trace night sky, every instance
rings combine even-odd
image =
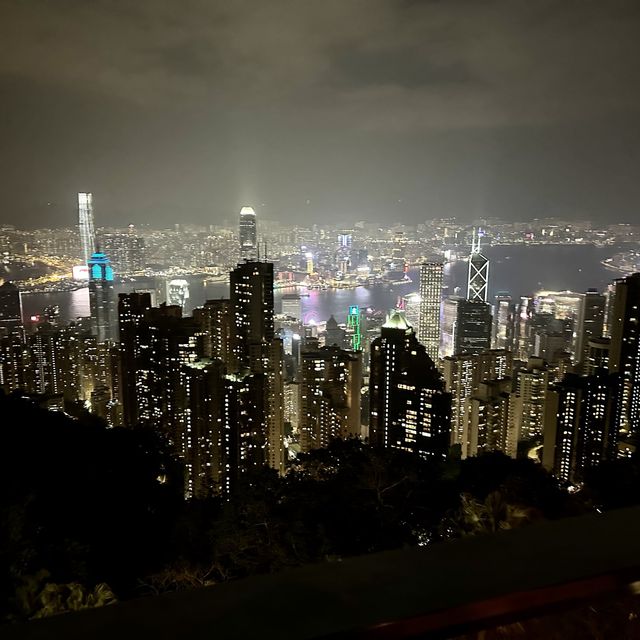
[[[413,223],[433,217],[454,216],[469,220],[483,216],[523,219],[552,215],[608,221],[640,221],[640,2],[636,0],[361,0],[148,0],[0,0],[0,222],[29,226],[68,225],[75,223],[75,192],[93,191],[98,225],[135,223],[170,224],[177,222],[212,223],[234,218],[241,204],[252,204],[260,216],[286,221],[401,220]]]

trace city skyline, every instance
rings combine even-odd
[[[184,1],[0,0],[0,137],[0,629],[12,637],[59,636],[86,623],[104,636],[161,627],[160,635],[270,638],[275,635],[309,638],[391,636],[624,638],[640,636],[640,556],[624,537],[640,517],[640,89],[640,7],[635,0],[486,0]]]

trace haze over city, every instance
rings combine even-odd
[[[278,640],[484,638],[553,640],[640,638],[640,10],[637,1],[551,0],[289,0],[0,0],[0,550],[0,636],[4,639],[208,638]]]
[[[639,105],[640,15],[636,1],[548,1],[348,2],[169,2],[0,1],[0,74],[4,94],[0,107],[0,221],[27,227],[73,225],[77,191],[93,191],[97,211],[112,224],[172,225],[175,221],[210,224],[233,218],[241,205],[251,204],[263,218],[302,222],[395,218],[408,223],[452,215],[467,221],[486,216],[520,219],[553,215],[576,219],[633,221],[640,201],[640,182],[637,177],[640,143]]]

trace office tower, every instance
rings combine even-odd
[[[263,372],[266,365],[268,346],[274,337],[273,264],[266,262],[247,262],[239,264],[230,274],[230,300],[232,312],[232,323],[233,331],[231,344],[234,370],[248,369],[254,372]]]
[[[381,329],[380,336],[373,341],[371,349],[370,394],[370,441],[373,446],[400,449],[417,453],[424,457],[444,458],[449,448],[451,411],[451,397],[445,390],[443,382],[434,363],[401,312],[393,311]]]
[[[114,276],[110,261],[104,253],[94,252],[88,261],[89,271],[89,289],[90,307],[93,333],[100,342],[114,339],[115,335],[116,315],[116,305],[114,293]]]
[[[281,299],[282,303],[282,315],[298,320],[298,321],[302,319],[302,312],[301,297],[297,292],[292,294],[284,294]]]
[[[593,375],[600,369],[609,370],[609,357],[611,338],[590,338],[587,342],[587,354],[583,364],[582,374],[586,375]]]
[[[477,237],[474,229],[471,251],[469,258],[467,289],[467,299],[472,301],[487,302],[488,298],[489,270],[489,259],[481,253],[481,244],[482,232],[478,229]]]
[[[418,340],[425,345],[428,354],[434,362],[438,362],[440,343],[440,312],[443,277],[443,264],[439,262],[431,262],[420,265],[420,304],[419,321],[417,326]]]
[[[616,455],[617,435],[613,421],[615,390],[615,379],[602,369],[590,376],[579,376],[575,374],[569,374],[560,382],[548,390],[544,418],[543,465],[561,480],[568,482],[580,482],[584,477],[585,472],[606,460],[614,459]]]
[[[118,317],[120,352],[119,383],[119,400],[123,409],[123,421],[125,426],[132,427],[139,423],[139,407],[137,399],[138,382],[140,377],[139,373],[143,366],[143,361],[149,340],[145,318],[151,307],[151,294],[135,292],[128,294],[120,294],[118,304]]]
[[[310,340],[302,349],[299,387],[300,399],[299,403],[300,411],[299,421],[300,443],[303,452],[327,446],[334,438],[360,437],[361,433],[360,410],[360,400],[362,380],[362,352],[347,351],[335,346],[319,347],[317,341]]]
[[[100,247],[106,254],[110,256],[114,270],[119,274],[128,274],[141,272],[144,269],[146,261],[145,256],[145,241],[143,237],[136,234],[132,226],[127,233],[105,233],[100,235]]]
[[[191,318],[183,318],[181,307],[162,305],[158,308],[152,308],[148,310],[136,336],[140,346],[135,379],[135,400],[137,404],[138,422],[142,425],[151,426],[168,437],[172,444],[179,442],[179,415],[182,397],[181,376],[183,366],[193,363],[198,359],[197,348],[198,324]],[[131,414],[131,409],[125,406],[125,412]]]
[[[460,444],[462,448],[462,455],[466,455],[468,445],[467,440],[467,402],[477,392],[481,383],[487,383],[506,379],[510,380],[513,370],[513,358],[511,352],[504,350],[489,350],[480,354],[461,354],[445,358],[443,362],[443,376],[447,392],[451,394],[452,401],[451,422],[452,426],[451,430],[452,444]]]
[[[453,356],[455,352],[455,344],[458,316],[458,302],[460,298],[454,297],[450,297],[443,300],[442,313],[442,318],[440,344],[440,353],[443,358]]]
[[[0,287],[0,336],[20,331],[22,324],[22,312],[21,295],[19,290],[13,283],[6,281]]]
[[[258,244],[257,237],[256,214],[252,207],[245,206],[241,208],[239,216],[239,235],[241,259],[253,261],[258,259]]]
[[[613,314],[615,295],[615,281],[608,284],[604,294],[605,300],[604,321],[603,332],[603,337],[611,337],[611,329],[613,322]]]
[[[79,229],[83,264],[87,266],[95,250],[95,234],[93,210],[91,193],[78,193],[78,203]]]
[[[201,498],[228,493],[230,480],[227,468],[231,454],[231,440],[225,432],[225,391],[224,366],[222,361],[203,359],[188,363],[180,370],[180,381],[183,392],[179,400],[179,443],[178,447],[185,471],[185,498]]]
[[[227,371],[231,371],[232,363],[231,345],[232,325],[232,314],[231,303],[229,299],[206,300],[204,306],[193,310],[193,318],[200,325],[199,346],[199,355],[204,358],[215,359],[222,361]]]
[[[407,323],[419,333],[421,299],[420,294],[414,292],[403,296],[399,299],[398,306],[399,309],[404,311]]]
[[[24,340],[23,336],[17,333],[12,333],[4,336],[0,335],[0,387],[6,394],[16,390],[27,389],[27,376],[29,356]]]
[[[259,426],[251,438],[263,439],[262,448],[263,460],[282,473],[284,469],[284,448],[283,351],[282,341],[274,337],[273,263],[263,262],[250,262],[239,263],[230,275],[230,298],[232,314],[231,359],[233,371],[237,373],[249,373],[254,376],[256,385],[262,391],[256,391],[256,407],[261,416],[256,418]],[[260,448],[256,443],[246,461],[251,464],[257,459],[252,453]],[[257,398],[260,393],[264,394],[261,399]]]
[[[347,319],[347,334],[352,351],[357,351],[361,350],[362,346],[361,316],[361,312],[358,305],[353,305],[349,307]]]
[[[589,351],[589,341],[592,339],[597,339],[603,336],[605,316],[606,296],[599,294],[597,290],[589,289],[584,296],[577,323],[576,330],[576,340],[575,361],[584,369],[588,359]]]
[[[578,331],[585,304],[585,294],[566,291],[540,291],[536,293],[535,304],[535,313],[532,319],[532,333],[545,333],[545,329],[536,328],[536,318],[546,319],[546,332],[565,334],[567,346],[566,350],[570,352],[575,360],[579,360],[578,345],[579,336]]]
[[[461,446],[461,454],[463,458],[475,456],[483,452],[492,451],[501,451],[514,459],[517,455],[517,435],[512,427],[513,422],[509,413],[510,406],[509,397],[512,382],[510,378],[504,378],[485,382],[480,382],[476,390],[468,399],[465,404],[464,428]]]
[[[542,359],[530,357],[525,368],[519,370],[515,375],[515,391],[511,394],[512,408],[512,414],[516,423],[515,428],[518,434],[518,439],[527,440],[534,440],[542,436],[546,396],[549,385],[551,373],[548,367]]]
[[[530,323],[534,310],[534,302],[532,298],[524,296],[520,298],[520,302],[517,308],[517,315],[514,321],[515,334],[514,337],[514,353],[517,358],[525,361],[531,356],[532,352],[530,342]]]
[[[190,297],[188,280],[182,279],[172,279],[167,281],[166,294],[166,303],[170,306],[179,306],[184,311],[186,310],[187,304]]]
[[[475,354],[482,353],[490,348],[492,321],[490,305],[479,300],[461,300],[457,300],[457,313],[454,346],[454,354],[464,353]]]
[[[495,297],[493,309],[492,348],[513,350],[514,326],[514,310],[511,296],[507,293],[498,293]]]
[[[640,430],[640,272],[615,281],[615,295],[611,324],[611,341],[609,357],[609,372],[618,375],[619,383],[616,411],[616,427],[619,433],[637,436]]]

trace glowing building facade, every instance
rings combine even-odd
[[[258,259],[258,251],[257,230],[256,213],[252,207],[245,206],[241,208],[239,216],[239,235],[241,259],[245,259],[249,261]]]
[[[370,441],[373,446],[399,449],[416,453],[423,457],[444,458],[448,450],[450,437],[451,397],[445,390],[444,384],[434,363],[400,311],[393,311],[381,329],[381,335],[373,341],[371,348],[370,393]]]
[[[103,342],[115,339],[115,329],[117,320],[116,309],[116,303],[114,295],[114,275],[109,258],[104,253],[94,252],[88,261],[89,271],[89,288],[90,308],[93,334],[97,337],[98,342]]]
[[[95,250],[95,232],[93,211],[92,198],[92,193],[80,192],[78,195],[78,205],[79,227],[83,264],[87,265]]]
[[[431,262],[420,265],[420,303],[419,320],[417,326],[418,339],[426,348],[428,354],[434,362],[438,361],[440,345],[440,324],[441,298],[443,279],[443,264],[439,262]]]
[[[487,302],[488,298],[489,272],[489,259],[481,253],[481,242],[482,232],[479,230],[477,234],[473,235],[471,252],[469,258],[467,293],[467,298],[472,301],[476,301]]]

